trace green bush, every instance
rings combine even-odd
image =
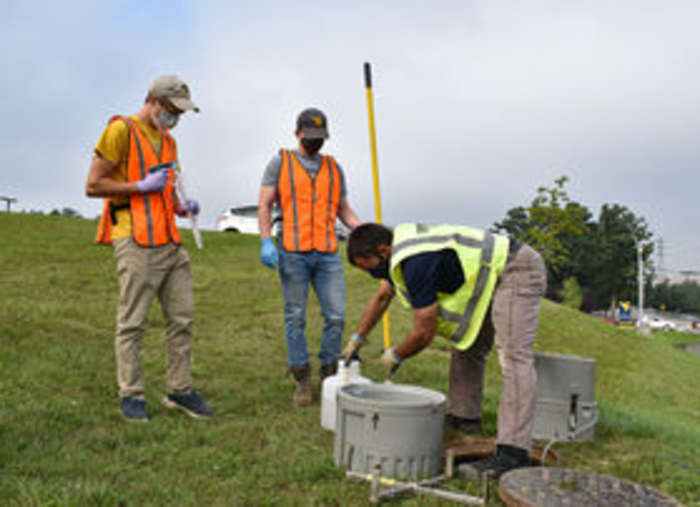
[[[562,288],[560,292],[560,297],[563,305],[576,310],[580,310],[582,303],[582,291],[575,277],[570,277],[564,280]]]

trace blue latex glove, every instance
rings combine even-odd
[[[265,265],[272,269],[276,269],[279,259],[279,254],[275,245],[271,237],[267,237],[262,240],[261,247],[261,262]]]
[[[140,193],[152,193],[161,191],[167,184],[170,170],[166,169],[165,169],[149,173],[144,179],[136,182],[136,185]]]
[[[188,199],[184,204],[180,203],[176,210],[176,214],[180,217],[186,217],[190,214],[193,216],[197,216],[200,211],[200,207],[197,201],[193,199]]]

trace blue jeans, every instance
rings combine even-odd
[[[296,253],[280,250],[279,272],[284,296],[285,334],[287,343],[288,361],[289,366],[301,366],[310,364],[305,331],[309,284],[313,287],[319,302],[324,320],[322,338],[318,357],[322,365],[334,364],[340,356],[344,326],[345,300],[345,281],[343,263],[338,253],[331,254],[315,252]]]

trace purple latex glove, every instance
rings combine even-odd
[[[197,216],[200,211],[200,207],[197,201],[193,199],[188,199],[184,204],[180,203],[176,210],[176,214],[180,217],[186,217],[190,214],[193,216]]]
[[[161,191],[167,184],[170,171],[166,169],[151,173],[150,173],[142,180],[136,182],[136,185],[140,193],[152,193]]]

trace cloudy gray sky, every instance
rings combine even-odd
[[[256,203],[262,169],[278,147],[292,146],[296,113],[310,105],[324,109],[329,117],[332,139],[327,148],[346,169],[351,201],[364,220],[374,215],[363,61],[372,62],[384,218],[386,222],[419,221],[489,226],[513,206],[529,203],[538,186],[550,184],[563,173],[570,177],[569,195],[596,213],[603,203],[621,203],[647,219],[655,235],[664,241],[664,268],[700,270],[699,202],[700,174],[700,2],[693,0],[544,1],[468,0],[241,1],[131,0],[4,0],[0,28],[0,91],[4,115],[0,128],[0,194],[19,197],[18,209],[43,209],[70,206],[91,217],[99,214],[100,202],[84,198],[83,188],[94,145],[111,114],[136,112],[153,77],[166,73],[180,74],[189,84],[203,112],[183,118],[175,133],[191,193],[203,203],[203,224],[213,226],[220,211],[228,206]]]

